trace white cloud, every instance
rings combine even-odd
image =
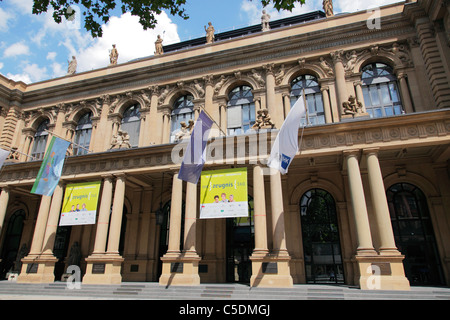
[[[41,68],[35,63],[31,63],[28,61],[22,61],[21,64],[22,73],[16,74],[8,73],[6,76],[11,79],[15,81],[22,81],[26,83],[31,83],[40,81],[44,80],[48,78],[47,69],[46,67]]]
[[[86,71],[105,67],[109,65],[109,53],[112,48],[112,44],[116,44],[119,55],[118,63],[123,63],[128,61],[153,55],[155,48],[154,44],[159,33],[163,37],[165,45],[181,41],[177,32],[177,26],[174,24],[164,11],[161,15],[157,16],[158,23],[154,29],[144,30],[140,24],[138,17],[133,16],[129,13],[125,13],[120,17],[112,17],[106,25],[103,25],[103,37],[91,40],[89,44],[76,51],[78,45],[68,38],[64,41],[63,45],[67,47],[72,55],[76,55],[78,63],[78,72]]]
[[[0,70],[3,68],[4,64],[0,62]]]
[[[8,31],[9,27],[9,21],[13,20],[14,16],[15,15],[11,13],[4,10],[0,8],[0,32],[4,32]]]
[[[350,12],[354,12],[382,6],[394,3],[400,2],[402,1],[396,0],[373,0],[369,1],[365,0],[340,0],[339,2],[335,1],[335,13],[338,12],[343,12],[341,13]]]
[[[30,54],[30,50],[28,46],[23,42],[25,41],[21,41],[11,45],[7,48],[6,48],[4,52],[4,56],[5,58],[18,56],[21,55],[28,55]]]
[[[46,59],[49,60],[54,61],[57,55],[57,53],[56,52],[48,52]]]

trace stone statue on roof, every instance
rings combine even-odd
[[[214,36],[215,31],[214,27],[213,27],[211,22],[208,22],[208,28],[204,27],[206,32],[206,42],[209,43],[213,43],[215,39],[215,34]]]
[[[326,17],[330,17],[334,16],[333,1],[331,0],[323,0],[323,8],[326,15]]]
[[[119,57],[118,51],[115,44],[112,45],[113,49],[110,52],[110,65],[117,65],[118,59],[118,55]]]
[[[77,61],[75,56],[72,56],[72,60],[68,62],[68,68],[67,75],[72,75],[76,73],[77,65]]]
[[[163,44],[163,40],[159,34],[155,43],[155,55],[162,55],[164,52],[162,42]]]
[[[270,26],[269,24],[271,16],[265,12],[267,11],[263,9],[261,19],[262,27],[262,31],[266,31],[270,30]]]

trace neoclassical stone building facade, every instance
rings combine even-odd
[[[0,77],[0,146],[13,151],[0,173],[0,241],[1,277],[16,269],[19,282],[58,282],[66,271],[71,250],[76,242],[81,252],[80,265],[83,283],[118,283],[128,281],[158,282],[163,285],[197,285],[201,283],[243,282],[255,286],[285,287],[306,283],[338,283],[358,286],[363,289],[408,289],[410,285],[448,285],[450,281],[450,23],[450,6],[445,0],[403,1],[371,11],[336,15],[320,12],[272,22],[268,31],[256,26],[215,35],[215,42],[197,39],[165,47],[162,54],[29,85]],[[199,220],[198,186],[178,180],[181,145],[177,141],[180,124],[195,119],[203,109],[215,120],[205,170],[244,167],[248,170],[249,218]],[[308,109],[299,138],[301,150],[292,163],[286,176],[269,172],[265,164],[273,140],[292,106],[304,91]],[[57,227],[62,199],[67,183],[102,181],[96,225]],[[52,134],[75,143],[69,149],[61,180],[52,197],[38,196],[30,193]],[[266,132],[251,131],[259,110],[267,109],[276,129]],[[380,15],[380,27],[376,28],[370,23],[375,15]]]

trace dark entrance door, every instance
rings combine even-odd
[[[227,260],[226,273],[226,281],[230,283],[250,283],[250,279],[252,272],[251,268],[252,268],[250,257],[254,248],[254,235],[253,212],[253,201],[249,196],[249,216],[244,218],[228,218],[226,222],[226,229],[227,233],[226,238],[227,243],[226,248]]]
[[[331,284],[344,283],[344,274],[341,253],[340,241],[335,202],[333,198],[327,191],[320,189],[311,189],[302,196],[300,204],[302,235],[304,249],[306,276],[307,283],[327,283]]]

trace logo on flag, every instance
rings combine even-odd
[[[43,195],[48,196],[52,195],[60,179],[67,149],[71,142],[54,137],[53,137],[47,150],[43,160],[35,182],[31,191],[31,193]]]

